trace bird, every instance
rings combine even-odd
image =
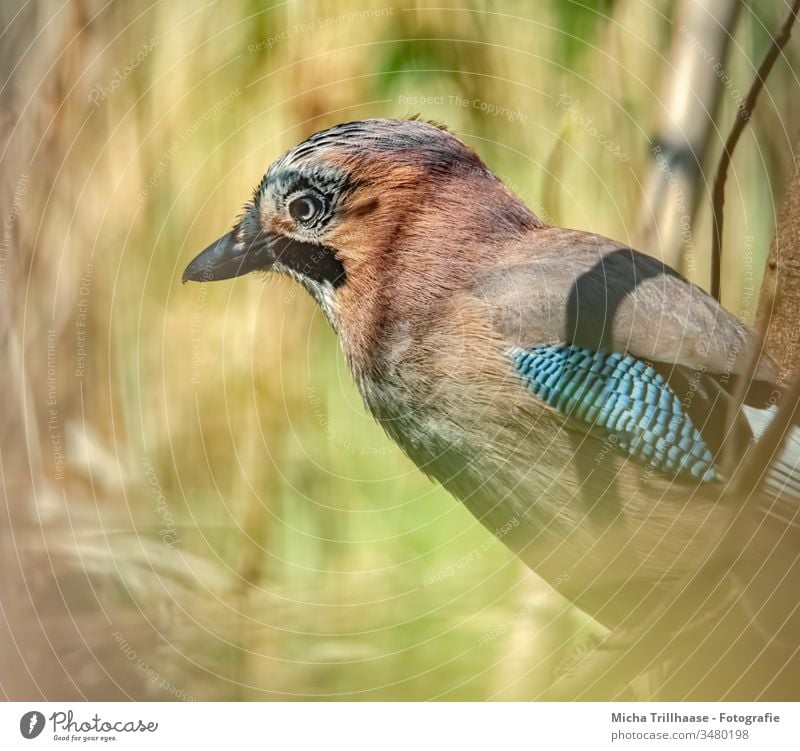
[[[332,326],[367,409],[421,471],[443,486],[542,579],[620,640],[616,649],[635,656],[620,681],[628,685],[653,654],[671,666],[658,698],[800,698],[797,675],[800,619],[797,613],[800,486],[800,442],[792,431],[747,503],[731,500],[730,481],[774,416],[782,387],[777,365],[764,355],[750,368],[748,354],[759,349],[759,336],[703,290],[653,256],[597,234],[547,225],[487,167],[478,154],[442,124],[417,118],[354,120],[317,132],[272,162],[233,227],[188,263],[182,281],[219,281],[258,271],[289,276],[308,291]],[[733,547],[726,533],[743,507],[754,511]]]

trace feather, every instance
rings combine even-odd
[[[600,236],[555,228],[547,228],[528,233],[523,241],[505,250],[497,263],[476,276],[472,292],[490,307],[495,328],[511,343],[520,347],[539,342],[574,344],[597,352],[629,354],[647,363],[661,363],[713,375],[726,389],[732,385],[734,376],[743,374],[747,351],[757,344],[755,334],[704,292],[658,260]],[[756,371],[756,384],[772,382],[776,376],[774,365],[766,357]]]
[[[507,353],[526,386],[537,396],[566,415],[585,421],[613,438],[612,444],[652,468],[672,474],[687,473],[706,482],[716,479],[712,453],[677,396],[663,377],[651,367],[629,355],[599,353],[576,346],[539,345],[529,349],[514,347]]]

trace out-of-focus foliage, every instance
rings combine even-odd
[[[672,30],[671,3],[541,1],[436,3],[290,2],[266,9],[251,0],[202,5],[181,1],[147,5],[85,1],[62,5],[3,6],[10,41],[3,54],[3,199],[14,230],[3,250],[2,329],[8,371],[0,449],[5,497],[13,527],[4,531],[3,585],[9,623],[1,653],[5,694],[21,697],[163,698],[532,699],[544,696],[555,668],[594,627],[525,569],[459,505],[420,475],[365,413],[330,330],[310,300],[288,281],[247,277],[223,284],[180,286],[180,271],[196,252],[225,231],[273,158],[314,131],[345,120],[415,114],[445,122],[547,221],[629,239],[654,132],[664,114],[659,83]],[[777,72],[738,155],[728,200],[725,288],[732,308],[747,285],[756,290],[790,146],[784,128],[800,107],[785,70]],[[728,70],[744,89],[777,11],[758,8],[742,20]],[[707,248],[707,210],[703,208],[693,231],[698,248]],[[725,96],[720,121],[731,122],[736,102]]]

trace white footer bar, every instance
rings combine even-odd
[[[36,749],[88,747],[162,749],[285,749],[332,751],[446,751],[497,751],[502,748],[545,750],[556,748],[583,749],[708,749],[721,748],[782,750],[800,748],[800,704],[690,703],[544,703],[530,704],[508,703],[149,703],[29,703],[0,703],[0,749]]]

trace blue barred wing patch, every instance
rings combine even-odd
[[[508,354],[527,388],[548,404],[571,417],[580,419],[604,429],[615,436],[618,447],[643,463],[670,473],[685,472],[705,481],[717,479],[711,451],[663,376],[645,363],[629,355],[599,353],[576,346],[542,345],[529,348],[513,347]]]

